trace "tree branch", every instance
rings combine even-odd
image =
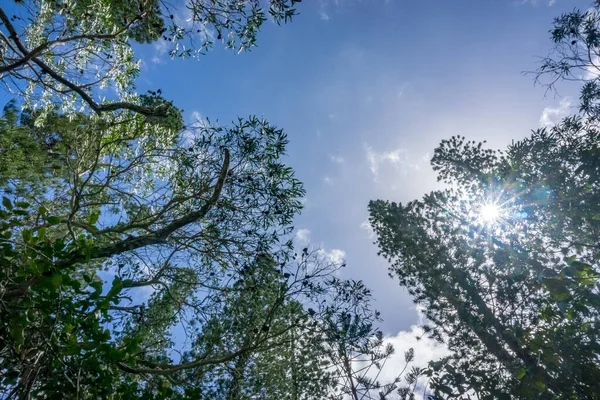
[[[0,6],[0,19],[7,29],[13,41],[25,59],[29,60],[36,64],[42,71],[46,73],[58,82],[67,87],[79,95],[92,109],[92,110],[98,114],[105,112],[115,111],[121,109],[126,109],[147,116],[161,117],[166,115],[167,108],[163,106],[159,106],[152,108],[142,106],[127,102],[120,102],[101,104],[94,101],[91,96],[87,94],[83,88],[63,77],[49,66],[38,58],[34,53],[35,49],[32,52],[28,51],[21,41],[17,32],[2,8]],[[4,71],[0,70],[0,73]]]
[[[225,155],[223,164],[211,198],[197,211],[193,212],[173,221],[166,226],[153,233],[128,239],[102,247],[91,250],[90,258],[104,258],[109,257],[150,245],[163,243],[172,233],[206,216],[206,215],[218,201],[221,192],[226,180],[230,162],[230,154],[228,149],[224,149]]]

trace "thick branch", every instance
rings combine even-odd
[[[88,34],[78,35],[63,39],[58,39],[43,43],[24,55],[23,57],[11,64],[0,66],[0,74],[2,73],[9,72],[26,64],[33,58],[38,56],[45,50],[55,45],[67,43],[73,41],[88,39],[91,40],[104,40],[113,39],[125,31],[123,30],[115,34]]]
[[[205,217],[207,214],[217,202],[219,198],[227,176],[230,160],[230,152],[225,148],[225,155],[223,164],[211,198],[197,211],[193,212],[173,221],[169,224],[153,233],[128,239],[95,249],[91,250],[91,258],[104,258],[109,257],[150,245],[163,243],[172,233],[184,227]]]
[[[156,117],[165,116],[167,111],[165,107],[160,107],[150,108],[127,102],[119,102],[103,104],[99,104],[93,100],[91,96],[86,93],[82,86],[76,84],[63,77],[48,65],[39,59],[35,53],[37,48],[30,52],[22,43],[17,32],[2,8],[0,6],[0,19],[7,29],[13,41],[19,50],[23,55],[23,59],[27,61],[31,61],[37,65],[42,71],[46,73],[58,82],[67,87],[76,93],[98,114],[105,112],[115,111],[121,109],[126,109],[147,116],[154,116]],[[81,38],[85,38],[86,35],[82,35]],[[0,68],[0,73],[4,72]]]

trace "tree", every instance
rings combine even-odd
[[[600,188],[598,184],[600,165],[599,133],[597,123],[598,75],[589,75],[582,89],[582,115],[569,117],[554,127],[535,130],[530,137],[514,143],[503,152],[486,149],[483,143],[468,142],[460,136],[444,140],[435,151],[432,163],[439,179],[450,186],[403,205],[380,200],[371,202],[369,207],[381,254],[391,262],[391,270],[414,297],[415,301],[424,305],[429,323],[424,327],[430,335],[446,343],[454,355],[431,365],[428,372],[434,395],[439,398],[503,398],[600,399],[599,295],[600,255],[598,241],[600,214]],[[557,18],[552,32],[560,59],[546,58],[540,69],[540,78],[550,75],[558,79],[575,75],[573,69],[595,65],[598,52],[598,8],[584,13],[577,11]]]
[[[325,260],[316,253],[306,251],[294,261],[295,267],[285,271],[271,257],[259,256],[253,264],[248,265],[243,278],[233,285],[247,293],[243,296],[226,299],[225,314],[212,319],[209,329],[186,357],[194,358],[199,349],[205,348],[210,341],[228,349],[247,345],[262,335],[271,335],[275,332],[280,332],[264,351],[242,354],[217,366],[188,372],[182,379],[183,383],[194,382],[192,398],[215,398],[232,399],[251,398],[260,394],[263,398],[284,399],[303,399],[324,398],[334,383],[331,374],[323,366],[325,355],[323,351],[323,339],[318,324],[323,314],[305,306],[313,299],[324,300],[323,294],[336,287],[332,282],[331,273],[340,267]],[[337,301],[335,307],[345,307],[343,302]],[[337,287],[345,283],[338,281]]]
[[[160,101],[150,105],[134,93],[135,80],[139,74],[139,62],[134,55],[131,42],[152,43],[160,41],[166,44],[171,57],[196,57],[206,52],[216,40],[224,42],[226,47],[240,51],[249,49],[255,45],[258,31],[266,19],[264,3],[258,0],[189,0],[176,5],[156,0],[123,0],[104,2],[92,0],[15,0],[14,4],[0,7],[0,77],[8,90],[21,94],[28,106],[51,110],[57,103],[65,111],[77,111],[83,106],[99,114],[125,109],[151,117],[162,117],[169,114],[168,102]],[[276,23],[288,22],[296,12],[293,6],[299,0],[269,0],[267,10]],[[101,100],[108,95],[97,91],[107,86],[114,87],[117,99]]]
[[[453,189],[434,192],[406,205],[377,201],[370,203],[371,218],[382,254],[392,263],[392,270],[417,301],[423,304],[432,326],[427,328],[433,336],[445,342],[456,355],[444,369],[454,368],[461,373],[432,382],[441,390],[449,385],[459,387],[458,392],[446,390],[446,395],[464,395],[473,389],[482,396],[597,398],[599,391],[600,366],[598,362],[598,272],[597,222],[600,211],[597,206],[598,132],[594,125],[572,117],[551,130],[541,129],[527,139],[510,146],[504,155],[498,155],[457,137],[444,141],[436,151],[432,163],[446,182],[455,185]],[[479,213],[487,203],[499,208],[500,218],[492,222],[483,220]]]
[[[327,335],[330,319],[368,305],[368,290],[358,283],[339,280],[331,275],[341,266],[323,260],[320,252],[294,254],[290,239],[292,217],[301,209],[302,186],[280,159],[287,141],[282,131],[254,117],[239,121],[231,129],[208,124],[192,130],[176,130],[149,122],[140,114],[125,111],[111,118],[80,114],[49,114],[44,125],[36,127],[34,114],[20,113],[10,104],[0,125],[2,136],[15,140],[2,142],[0,166],[3,182],[0,216],[0,339],[0,391],[5,398],[65,396],[119,398],[246,398],[259,393],[270,398],[308,399],[325,397],[337,383],[335,374],[329,372],[331,337]],[[372,324],[373,315],[365,312],[363,324]]]
[[[599,40],[600,30],[600,2],[595,1],[591,8],[583,12],[577,9],[555,18],[553,28],[550,32],[554,46],[548,56],[543,58],[536,74],[536,81],[546,86],[549,90],[556,89],[557,82],[566,81],[574,81],[582,84],[580,99],[580,110],[589,118],[597,119],[600,114],[600,106],[598,102],[600,94],[600,44]]]
[[[401,399],[413,398],[416,385],[416,380],[421,374],[420,368],[414,366],[408,374],[404,374],[408,366],[414,359],[414,349],[410,349],[404,354],[405,366],[401,371],[395,371],[396,378],[389,382],[381,383],[379,376],[382,370],[386,368],[386,363],[394,353],[394,347],[389,343],[385,343],[383,333],[372,326],[372,320],[348,313],[346,314],[338,315],[335,322],[330,321],[328,331],[329,335],[327,342],[330,346],[327,351],[332,362],[337,389],[329,398],[333,400],[341,400],[347,398],[354,400],[362,400],[377,399],[382,400],[389,399],[392,394],[399,395]]]
[[[13,129],[30,130],[31,139],[54,137],[56,143],[51,149],[64,168],[56,170],[47,168],[43,174],[53,177],[42,185],[36,183],[38,176],[32,174],[24,178],[6,177],[9,184],[4,188],[7,204],[29,204],[18,213],[27,213],[20,220],[6,222],[13,239],[7,239],[10,252],[21,252],[29,241],[48,243],[62,251],[43,264],[34,261],[32,266],[7,268],[2,280],[3,315],[17,315],[15,310],[32,307],[31,301],[49,280],[59,284],[68,276],[76,282],[72,302],[103,301],[99,307],[82,305],[75,317],[87,320],[88,315],[100,310],[106,311],[96,319],[104,330],[109,323],[116,325],[92,342],[102,345],[114,340],[113,334],[131,318],[141,318],[142,304],[122,305],[122,300],[143,288],[157,288],[148,306],[157,301],[164,312],[163,330],[153,331],[151,340],[167,335],[172,323],[182,318],[182,309],[217,313],[215,306],[195,292],[204,287],[227,290],[226,274],[233,275],[248,258],[261,251],[273,251],[284,263],[289,246],[283,243],[278,252],[274,250],[280,235],[288,231],[291,218],[301,208],[298,198],[303,192],[301,184],[294,179],[292,171],[277,161],[286,141],[282,131],[254,118],[239,122],[238,126],[229,130],[207,126],[194,139],[161,127],[147,125],[140,116],[130,112],[128,118],[111,123],[95,117],[58,115],[42,128],[19,126]],[[97,271],[108,268],[113,274],[112,289],[105,293]],[[60,292],[47,294],[48,307],[62,308]],[[35,346],[38,342],[24,332],[25,343]],[[54,352],[44,351],[45,356],[63,362]],[[22,356],[24,349],[13,347],[13,357]],[[173,303],[177,298],[186,302],[174,309]],[[169,313],[165,303],[170,303],[174,315]],[[39,358],[35,365],[49,365]],[[45,130],[47,134],[37,135],[37,130]],[[51,339],[45,336],[40,339],[44,343]],[[45,331],[34,324],[36,332]],[[37,191],[21,189],[37,187]],[[85,291],[94,288],[93,294]]]
[[[266,19],[263,0],[191,0],[175,6],[154,0],[90,1],[33,0],[0,7],[0,76],[7,89],[18,94],[18,100],[8,104],[0,121],[0,351],[0,398],[62,397],[89,398],[278,398],[303,399],[324,398],[337,387],[340,376],[333,369],[341,340],[350,355],[363,351],[377,359],[381,339],[363,349],[348,341],[371,343],[376,318],[369,308],[369,292],[361,283],[339,280],[332,275],[341,266],[325,261],[319,252],[295,254],[290,237],[304,191],[291,169],[280,161],[288,141],[283,131],[254,116],[239,119],[226,128],[207,121],[201,126],[184,127],[181,111],[158,90],[141,95],[134,91],[140,63],[134,56],[131,43],[168,43],[170,57],[197,57],[212,46],[215,37],[240,52],[254,46],[258,29]],[[277,23],[290,21],[297,0],[269,0],[269,13]],[[351,312],[353,325],[370,328],[332,334]]]

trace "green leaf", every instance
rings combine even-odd
[[[55,225],[59,223],[60,223],[61,220],[60,217],[56,216],[49,216],[51,217],[46,217],[45,220],[51,225]]]
[[[518,369],[515,374],[515,378],[520,380],[526,375],[526,371],[525,368],[522,367]]]
[[[116,349],[112,346],[108,351],[108,357],[114,361],[118,361],[118,362],[122,361],[126,356],[128,354],[124,351]]]
[[[537,382],[534,382],[535,387],[542,392],[546,390],[546,384],[544,382],[540,381],[535,381]]]
[[[562,281],[557,279],[552,279],[548,278],[544,280],[543,285],[550,293],[553,298],[558,301],[562,301],[566,300],[570,297],[570,293],[566,284]]]
[[[3,196],[2,199],[2,205],[8,210],[12,210],[13,207],[11,202],[7,197]]]
[[[24,229],[21,234],[25,242],[29,242],[31,240],[32,234],[30,230],[26,229]]]
[[[88,221],[89,224],[94,226],[99,219],[100,214],[101,213],[98,212],[90,214]]]
[[[24,342],[24,332],[23,328],[20,323],[16,322],[18,321],[14,321],[11,323],[10,330],[10,335],[13,340],[19,345],[22,345]]]
[[[118,296],[122,290],[123,288],[123,282],[119,277],[115,277],[112,283],[112,286],[108,293],[106,294],[106,298],[116,303],[118,302]]]
[[[52,285],[56,288],[57,288],[61,285],[63,281],[63,277],[62,274],[57,273],[53,275],[51,279]]]
[[[17,202],[15,203],[16,207],[18,207],[22,209],[26,209],[30,207],[30,203],[22,201],[21,202]]]

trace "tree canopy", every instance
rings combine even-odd
[[[267,12],[276,23],[289,22],[296,12],[294,6],[299,0],[271,0],[264,2],[257,0],[192,0],[173,3],[155,0],[118,0],[114,1],[78,0],[16,0],[11,4],[0,7],[0,76],[5,88],[22,96],[28,106],[48,110],[58,103],[64,111],[78,111],[83,107],[99,114],[125,109],[151,117],[169,115],[169,104],[160,97],[150,104],[135,93],[135,80],[140,74],[140,61],[136,58],[132,47],[133,43],[164,43],[170,57],[193,58],[203,54],[217,42],[223,42],[226,47],[240,52],[254,47],[259,30],[266,18]],[[116,95],[112,96],[99,90],[107,87],[113,89]]]
[[[585,76],[581,97],[581,114],[568,117],[555,126],[535,130],[529,137],[513,143],[503,151],[488,150],[484,143],[472,142],[458,136],[442,141],[430,162],[448,189],[435,191],[406,204],[378,200],[370,202],[369,209],[380,252],[391,264],[391,271],[425,309],[428,322],[425,328],[431,336],[447,344],[454,355],[430,365],[432,395],[438,398],[502,398],[594,399],[600,397],[599,326],[600,250],[598,239],[600,215],[600,159],[597,100],[598,73]],[[585,12],[575,11],[557,18],[551,35],[557,46],[540,67],[538,79],[551,78],[551,85],[568,76],[582,77],[573,70],[583,69],[589,72],[597,64],[599,11],[597,6]]]
[[[158,90],[142,95],[134,90],[140,62],[134,57],[133,43],[167,42],[170,57],[197,57],[218,41],[239,52],[253,47],[267,11],[276,23],[290,21],[296,0],[188,1],[173,5],[160,1],[78,1],[32,0],[0,6],[0,75],[4,86],[18,97],[5,106],[0,123],[0,347],[0,398],[253,398],[258,395],[268,398],[310,399],[341,395],[347,388],[340,380],[355,376],[351,365],[339,366],[342,343],[355,342],[345,356],[380,359],[381,334],[375,325],[378,317],[370,305],[370,291],[360,282],[342,280],[335,276],[342,262],[332,262],[318,250],[294,250],[292,220],[302,209],[303,186],[282,159],[288,141],[284,131],[255,116],[240,118],[227,127],[209,122],[185,126],[179,109]],[[374,382],[368,388],[375,390],[381,386]]]
[[[139,45],[160,44],[168,57],[198,58],[219,42],[238,53],[255,47],[261,25],[270,17],[277,24],[290,22],[301,0],[184,0],[174,3],[156,0],[16,0],[0,7],[0,81],[15,98],[4,107],[0,123],[0,398],[319,399],[415,399],[414,390],[426,377],[429,399],[600,399],[600,146],[600,2],[586,12],[575,10],[556,18],[551,33],[555,48],[542,60],[536,79],[551,89],[564,80],[581,81],[580,111],[554,126],[542,128],[500,152],[457,135],[440,143],[430,163],[446,187],[404,204],[380,200],[369,203],[370,219],[381,255],[389,261],[391,272],[425,310],[425,334],[446,344],[453,354],[422,369],[412,366],[416,353],[410,348],[392,382],[380,382],[380,372],[394,352],[378,327],[379,313],[371,307],[371,291],[360,281],[341,279],[337,272],[346,264],[310,247],[294,246],[294,220],[302,210],[304,187],[284,158],[288,141],[285,131],[254,114],[221,126],[209,120],[186,126],[180,109],[158,89],[144,94],[135,91],[141,63],[134,51]]]

